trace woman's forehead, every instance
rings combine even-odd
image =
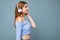
[[[26,3],[24,6],[28,6]]]

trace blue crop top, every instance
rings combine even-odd
[[[31,23],[27,20],[26,20],[22,22],[17,22],[15,23],[16,27],[16,40],[21,40],[23,38],[20,38],[24,35],[30,34],[31,30]]]

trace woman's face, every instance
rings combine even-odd
[[[22,9],[23,14],[24,13],[28,13],[28,9],[29,11],[28,6],[26,3]]]

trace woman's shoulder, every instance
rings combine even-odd
[[[16,20],[16,22],[21,22],[22,21],[21,17],[17,17]]]

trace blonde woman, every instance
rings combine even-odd
[[[15,12],[15,19],[14,23],[16,30],[16,40],[30,40],[31,36],[30,35],[32,26],[34,29],[36,26],[35,22],[33,20],[29,14],[29,11],[27,3],[24,1],[18,1],[20,2],[16,5]],[[29,20],[27,20],[24,18],[26,15]]]

